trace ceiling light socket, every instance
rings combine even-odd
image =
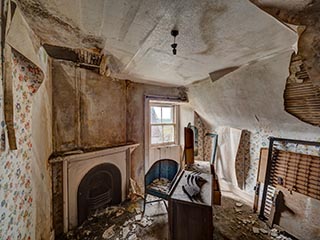
[[[177,30],[172,30],[171,33],[172,36],[175,37],[179,35],[179,31]]]

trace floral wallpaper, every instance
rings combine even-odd
[[[42,81],[43,77],[41,70],[16,51],[12,52],[12,70],[13,82],[14,104],[14,126],[16,133],[17,143],[18,149],[14,151],[9,151],[6,145],[6,150],[0,154],[0,240],[21,239],[33,239],[34,231],[32,209],[33,205],[32,190],[31,168],[32,154],[31,123],[32,97],[39,87]],[[1,126],[5,126],[5,122],[1,122]]]
[[[239,187],[244,190],[248,193],[252,195],[254,194],[254,186],[256,185],[256,181],[261,148],[269,148],[269,136],[277,137],[281,137],[294,139],[304,139],[306,136],[292,134],[291,138],[287,136],[283,137],[281,132],[275,131],[269,128],[260,128],[252,131],[243,130],[237,154],[236,161],[236,171],[238,182]],[[288,144],[277,142],[276,147],[283,150],[313,155],[320,156],[320,147],[300,145],[294,144]],[[319,139],[305,139],[312,141],[320,141],[320,137]]]
[[[197,146],[195,146],[195,160],[204,160],[203,152],[204,138],[204,134],[205,128],[203,123],[199,115],[195,112],[194,113],[194,126],[197,128],[198,132],[198,137]]]
[[[274,132],[272,130],[268,129],[261,128],[259,129],[255,129],[257,130],[251,132],[247,132],[247,134],[251,135],[249,137],[249,146],[247,146],[244,150],[244,155],[246,156],[245,163],[246,165],[244,169],[248,172],[243,172],[244,176],[242,177],[245,179],[243,188],[249,193],[253,195],[254,193],[254,186],[256,185],[256,181],[259,162],[260,154],[260,149],[263,148],[267,148],[269,145],[269,139],[268,141],[269,136],[276,136]],[[244,145],[239,144],[242,146]]]
[[[195,146],[195,152],[197,152],[197,155],[195,156],[195,160],[210,161],[211,161],[212,153],[212,143],[213,145],[212,137],[208,136],[206,136],[207,133],[211,133],[211,131],[207,128],[206,127],[198,113],[194,112],[194,124],[195,126],[198,130],[198,144],[197,149]]]
[[[251,164],[250,159],[250,132],[246,130],[242,130],[239,146],[237,153],[235,162],[236,166],[236,174],[238,185],[242,190],[244,190],[246,183],[246,179],[249,173],[250,168]]]
[[[213,148],[213,138],[210,136],[206,136],[205,134],[204,139],[203,154],[205,162],[206,161],[211,161]],[[213,132],[208,130],[206,133],[213,133]]]

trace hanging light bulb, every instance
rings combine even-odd
[[[172,29],[171,34],[174,38],[174,42],[175,43],[171,44],[173,55],[176,55],[177,51],[176,47],[177,49],[177,43],[175,41],[176,37],[179,33],[179,31],[177,30],[173,30]]]

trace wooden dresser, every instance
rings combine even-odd
[[[208,240],[213,238],[213,226],[212,203],[212,175],[210,174],[201,173],[201,177],[208,181],[201,187],[201,194],[202,202],[196,201],[191,201],[189,197],[183,192],[182,186],[187,183],[187,175],[191,172],[187,171],[183,171],[180,175],[170,197],[169,202],[169,239],[174,240]]]

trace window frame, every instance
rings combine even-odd
[[[159,147],[164,146],[177,145],[178,143],[178,119],[178,115],[177,104],[168,102],[162,102],[150,101],[149,108],[149,120],[148,124],[149,132],[149,143],[150,147]],[[152,129],[151,131],[152,126],[173,126],[174,128],[174,139],[172,142],[152,143]],[[154,107],[172,107],[173,109],[173,123],[152,123],[151,116],[151,108]]]

